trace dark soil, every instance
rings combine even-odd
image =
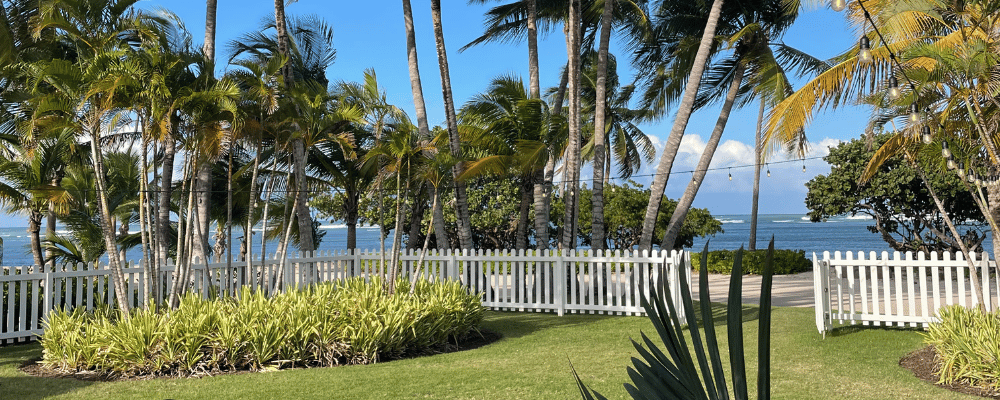
[[[993,392],[974,386],[970,385],[966,382],[957,382],[950,384],[937,384],[939,377],[937,373],[938,367],[938,363],[936,353],[933,346],[929,346],[915,351],[907,355],[900,360],[899,365],[913,372],[915,376],[922,380],[929,382],[943,388],[957,392],[993,399],[1000,399],[1000,392]]]
[[[32,359],[24,363],[19,369],[25,373],[37,377],[74,379],[84,381],[104,382],[178,378],[177,376],[146,375],[142,376],[123,376],[94,371],[67,372],[54,370],[46,367],[39,363],[40,359]],[[499,333],[485,329],[481,329],[477,332],[471,332],[456,344],[450,344],[441,348],[434,349],[418,354],[402,358],[412,358],[437,354],[471,350],[496,342],[503,337]],[[254,373],[248,370],[217,371],[205,371],[194,373],[185,377],[196,378],[210,376]]]

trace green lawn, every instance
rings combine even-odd
[[[490,312],[484,326],[504,334],[502,341],[474,350],[370,365],[233,375],[196,379],[163,379],[127,382],[95,383],[64,379],[46,379],[27,376],[16,369],[24,360],[41,356],[38,345],[0,347],[0,397],[6,399],[67,398],[121,399],[286,398],[349,398],[563,399],[579,397],[569,368],[571,360],[584,381],[610,398],[623,398],[626,394],[621,384],[628,379],[625,370],[631,356],[637,355],[628,340],[642,330],[653,334],[650,323],[643,317],[576,315],[560,317],[549,314]],[[953,399],[973,397],[956,394],[917,380],[897,363],[903,355],[922,346],[919,332],[887,329],[841,329],[823,340],[814,327],[812,308],[776,308],[773,314],[772,397],[779,399]],[[749,367],[756,366],[756,308],[747,307],[746,326]],[[751,386],[756,382],[756,371],[750,370]],[[724,329],[720,341],[725,345]]]

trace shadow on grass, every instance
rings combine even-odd
[[[712,324],[716,326],[725,326],[727,323],[727,305],[723,303],[711,303],[712,320]],[[746,323],[747,322],[754,321],[759,319],[760,312],[759,305],[742,304],[742,322]],[[700,307],[700,302],[694,300],[693,309],[696,315],[696,318],[699,323],[703,323]]]
[[[869,331],[884,331],[888,329],[904,332],[925,332],[925,329],[914,327],[901,327],[877,325],[859,325],[844,325],[832,328],[826,336],[839,337]]]
[[[41,399],[72,392],[81,388],[89,386],[97,382],[65,378],[51,378],[31,376],[18,369],[28,360],[36,359],[41,356],[41,350],[37,343],[29,343],[6,346],[0,348],[0,374],[5,375],[0,377],[0,398],[7,399]]]
[[[486,329],[502,332],[504,339],[511,338],[517,338],[529,335],[535,332],[556,328],[567,328],[583,326],[612,318],[620,318],[624,316],[595,314],[566,314],[562,317],[555,317],[555,313],[547,312],[528,313],[524,312],[513,312],[491,311],[487,315],[483,325]]]

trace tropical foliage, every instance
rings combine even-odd
[[[641,341],[631,340],[640,357],[632,359],[633,366],[628,368],[630,382],[625,384],[625,389],[633,399],[749,399],[744,343],[742,301],[727,301],[726,318],[728,350],[722,348],[718,343],[708,284],[707,267],[700,270],[698,307],[701,315],[695,313],[695,306],[686,277],[688,269],[682,264],[680,269],[680,296],[686,317],[684,321],[680,319],[672,301],[665,300],[675,298],[668,285],[661,285],[663,292],[651,291],[647,299],[643,293],[641,303],[653,325],[662,344],[662,348],[641,332]],[[771,336],[771,298],[773,267],[773,238],[763,265],[761,287],[758,338],[757,399],[769,399],[771,394],[770,376]],[[742,248],[733,259],[728,296],[730,300],[742,298]],[[588,388],[574,372],[583,399],[604,399],[600,394]],[[723,354],[728,354],[733,385],[727,385],[723,364]],[[707,265],[708,248],[707,242],[702,252],[701,265]],[[694,355],[688,346],[686,335],[690,339]]]
[[[976,208],[972,195],[964,188],[960,179],[953,174],[937,169],[922,159],[919,167],[907,162],[902,156],[895,156],[883,162],[878,171],[862,185],[859,181],[876,149],[890,139],[890,134],[875,135],[870,145],[865,139],[855,139],[830,149],[830,154],[824,158],[832,166],[829,175],[819,175],[807,183],[806,206],[810,209],[809,218],[816,223],[835,216],[858,215],[871,217],[873,225],[867,226],[869,230],[880,235],[896,251],[952,252],[962,251],[956,240],[963,240],[967,249],[978,251],[986,237],[984,217]],[[964,235],[957,239],[951,234],[938,208],[917,171],[918,167],[925,170],[929,185],[940,199],[949,218]]]
[[[237,298],[204,299],[194,294],[185,296],[175,311],[135,310],[130,318],[122,319],[106,310],[90,313],[79,307],[71,312],[55,312],[46,321],[46,333],[42,340],[43,364],[60,371],[92,371],[113,376],[160,375],[189,375],[217,371],[371,363],[439,349],[468,334],[480,324],[484,312],[478,294],[470,293],[458,283],[417,281],[410,293],[386,294],[381,279],[356,279],[313,286],[307,289],[290,291],[273,296],[244,289]],[[410,282],[399,282],[400,287],[408,287]]]

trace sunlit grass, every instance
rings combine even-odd
[[[488,312],[484,327],[504,334],[503,340],[474,350],[360,366],[292,370],[190,379],[170,379],[100,383],[29,377],[16,369],[24,360],[41,356],[38,345],[0,348],[0,393],[4,399],[59,398],[87,399],[310,398],[349,398],[559,399],[579,398],[570,370],[570,360],[584,381],[610,398],[623,398],[629,358],[636,354],[627,338],[637,337],[640,330],[652,333],[652,326],[642,317],[571,315],[560,317],[549,314]],[[902,356],[923,346],[920,332],[888,329],[847,328],[835,331],[825,339],[815,331],[812,308],[776,308],[773,314],[773,397],[777,399],[949,399],[974,398],[934,387],[914,377],[897,363]],[[748,366],[756,366],[756,330],[755,308],[745,306]],[[750,370],[750,384],[756,383],[756,372]]]

